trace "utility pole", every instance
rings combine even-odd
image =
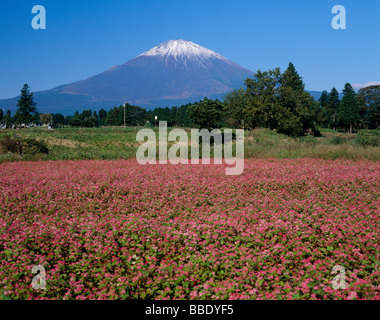
[[[126,127],[126,104],[124,104],[124,130]]]

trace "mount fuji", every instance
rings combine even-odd
[[[114,66],[106,71],[84,80],[60,86],[51,90],[35,92],[34,96],[39,112],[71,114],[76,110],[117,106],[127,102],[136,105],[149,109],[154,107],[173,106],[195,101],[205,98],[220,98],[228,92],[244,85],[245,78],[254,76],[253,72],[229,60],[217,53],[192,42],[183,40],[169,40],[141,54],[135,58],[121,65]],[[11,109],[14,113],[18,97],[6,100],[0,100],[0,106]]]

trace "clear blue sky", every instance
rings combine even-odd
[[[233,0],[141,0],[137,1],[119,0],[48,0],[7,0],[0,4],[0,98],[9,98],[18,95],[23,84],[28,83],[33,91],[50,89],[60,85],[84,79],[106,70],[114,65],[121,64],[167,40],[174,39],[189,40],[208,48],[253,71],[279,67],[284,71],[290,60],[294,63],[309,90],[329,90],[334,87],[341,91],[345,83],[363,83],[371,81],[380,81],[380,1],[356,0],[304,0],[277,1]],[[345,6],[347,17],[347,30],[334,30],[330,23],[334,16],[331,12],[332,7],[337,4]],[[46,7],[46,30],[35,30],[31,27],[32,7],[39,4]]]

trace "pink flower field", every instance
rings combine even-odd
[[[245,171],[239,176],[226,176],[222,165],[139,165],[133,160],[101,161],[57,161],[4,163],[0,165],[0,298],[27,299],[380,299],[380,163],[364,161],[357,162],[308,159],[284,160],[245,160]],[[33,265],[43,265],[46,271],[46,289],[32,289]],[[344,266],[346,273],[346,289],[334,289],[331,284],[334,277],[332,270],[335,265]]]

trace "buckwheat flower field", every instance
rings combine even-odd
[[[238,176],[226,176],[223,165],[139,165],[133,160],[97,161],[56,161],[5,163],[0,165],[0,296],[15,299],[380,299],[380,163],[365,161],[321,160],[313,159],[283,160],[246,160],[244,172]],[[43,265],[46,272],[46,290],[31,288],[34,265]],[[333,289],[331,284],[335,275],[331,271],[335,265],[344,266],[346,289]]]

